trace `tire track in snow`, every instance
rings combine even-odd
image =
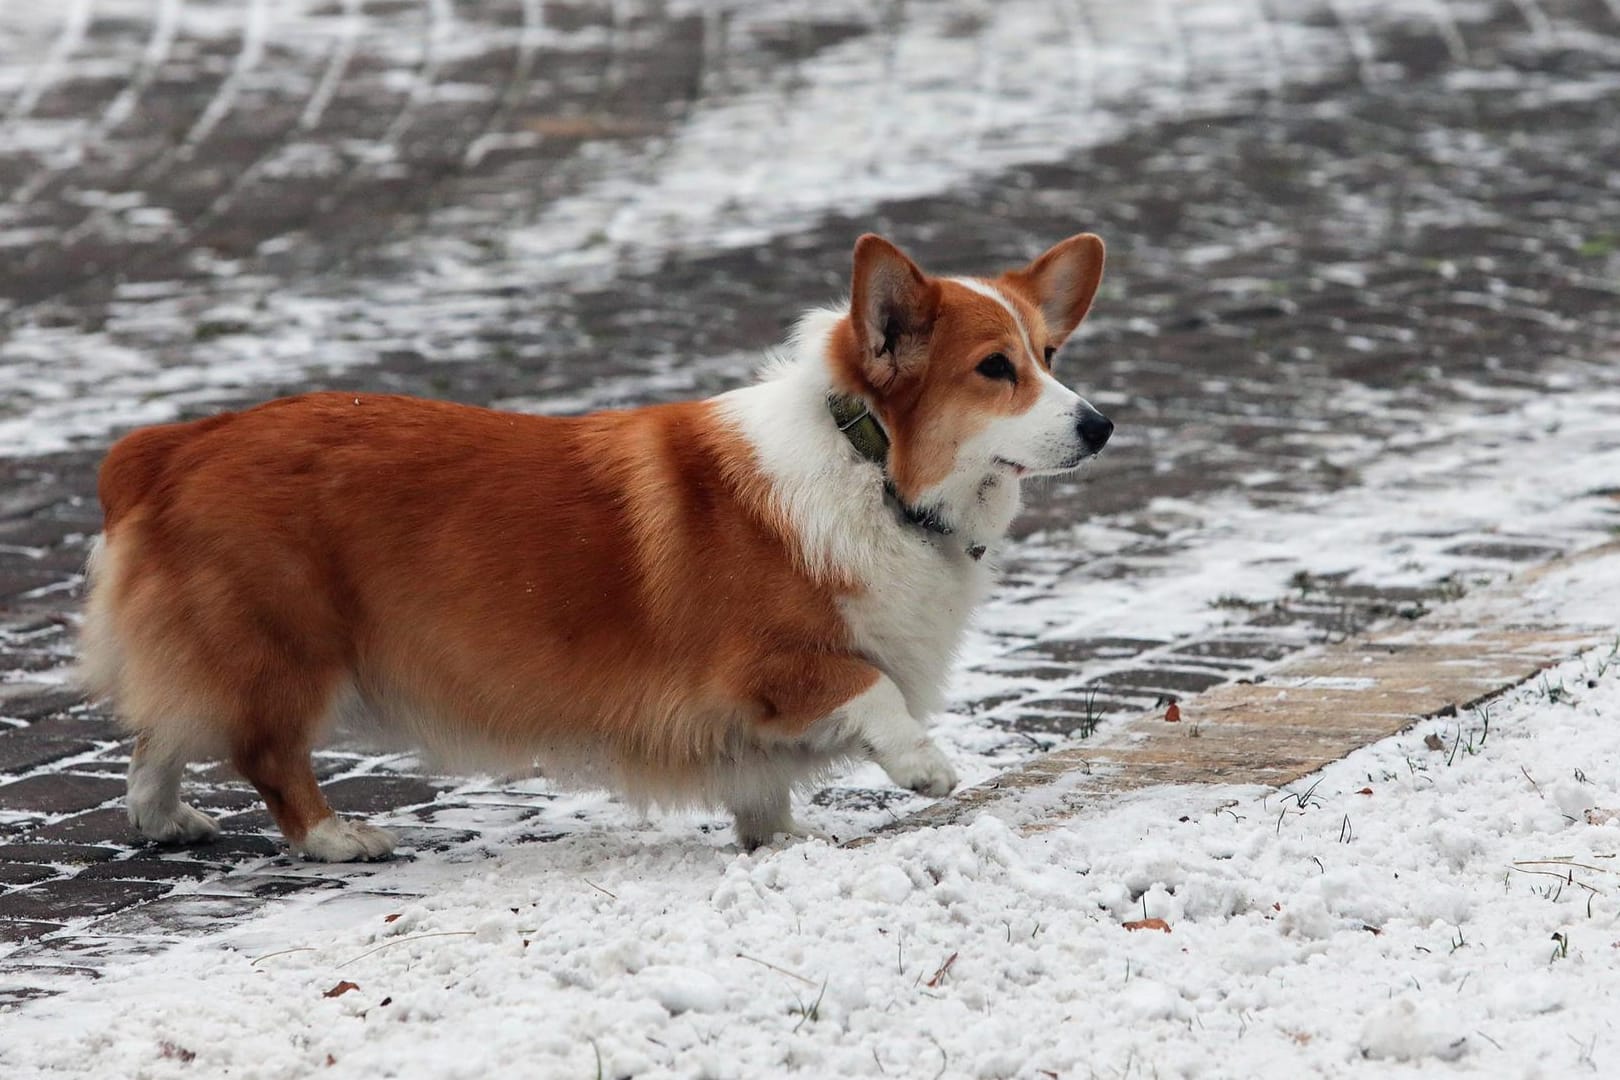
[[[1083,127],[1097,102],[1097,64],[1095,34],[1092,20],[1085,0],[1054,0],[1060,20],[1070,41],[1074,57],[1071,79],[1078,100],[1074,115],[1074,123]]]
[[[162,259],[175,255],[190,245],[200,233],[225,216],[244,192],[256,183],[265,170],[288,146],[293,132],[307,133],[318,124],[354,54],[355,44],[365,21],[361,10],[364,0],[344,0],[342,29],[332,42],[321,78],[314,83],[298,114],[298,120],[292,129],[279,132],[235,177],[229,186],[189,222],[182,223],[177,236],[168,246],[152,255],[153,259]]]
[[[354,56],[356,44],[367,22],[364,10],[365,0],[342,0],[343,28],[337,45],[330,55],[321,77],[299,117],[298,126],[301,131],[309,132],[319,127],[326,110],[335,95]]]
[[[72,0],[64,13],[62,28],[49,50],[5,115],[4,122],[0,124],[0,136],[6,135],[19,122],[28,116],[55,83],[67,62],[83,43],[92,19],[94,0]]]
[[[262,61],[269,24],[269,6],[272,0],[249,0],[248,16],[243,25],[240,46],[230,69],[181,139],[137,171],[132,184],[139,187],[150,187],[177,164],[192,158],[198,145],[208,137],[229,112],[239,92],[241,81]],[[104,225],[110,215],[106,208],[97,208],[76,225],[66,230],[59,239],[58,247],[70,248]],[[49,295],[30,301],[29,307],[45,302],[82,287],[89,282],[77,282]]]
[[[1470,60],[1470,54],[1451,7],[1451,0],[1427,0],[1426,6],[1429,11],[1435,30],[1445,44],[1452,62],[1461,65],[1467,64]]]
[[[378,141],[385,152],[394,152],[406,131],[415,123],[417,113],[433,94],[440,75],[444,51],[454,23],[454,17],[449,0],[424,0],[427,14],[422,37],[422,62],[413,77],[412,84],[402,105]]]
[[[522,21],[516,58],[494,111],[487,116],[478,133],[468,144],[462,156],[463,169],[471,170],[478,166],[490,149],[495,146],[514,112],[531,90],[530,76],[545,35],[545,18],[541,0],[522,0]]]
[[[1354,61],[1358,77],[1363,87],[1371,89],[1377,86],[1381,80],[1377,70],[1376,49],[1364,26],[1347,9],[1346,0],[1326,0],[1327,5],[1343,35],[1350,55]]]
[[[164,155],[141,174],[140,181],[149,183],[178,163],[190,160],[195,154],[198,146],[208,138],[234,107],[243,83],[263,61],[271,24],[271,7],[275,0],[249,0],[246,18],[243,23],[240,47],[228,72],[191,126],[182,137],[177,147]]]
[[[7,201],[16,204],[31,203],[50,181],[82,160],[85,146],[93,146],[105,140],[132,115],[143,94],[168,58],[174,42],[184,0],[160,0],[147,43],[130,78],[106,107],[85,138],[79,139],[79,144],[36,169],[27,180],[11,192]]]

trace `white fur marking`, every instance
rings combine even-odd
[[[926,717],[944,708],[944,682],[967,619],[989,589],[990,564],[966,557],[962,537],[992,545],[1001,537],[1017,508],[1017,484],[1009,481],[981,507],[975,494],[955,537],[938,537],[903,523],[885,497],[883,469],[859,456],[834,424],[826,404],[832,384],[826,361],[827,340],[845,313],[823,309],[805,315],[785,351],[763,374],[761,383],[720,396],[718,409],[752,445],[759,467],[770,482],[778,508],[797,538],[797,555],[812,573],[860,582],[862,592],[844,602],[843,613],[857,649],[898,684],[913,716]]]
[[[385,857],[393,851],[396,841],[391,833],[362,822],[349,820],[333,815],[318,822],[294,848],[307,859],[325,862],[360,861]]]
[[[1018,330],[1027,353],[1040,369],[1042,360],[1034,351],[1028,329],[1020,313],[1015,306],[997,287],[986,281],[975,278],[961,277],[949,279],[975,292],[993,300],[1002,306],[1012,318]]]
[[[957,775],[947,758],[908,710],[905,698],[896,684],[886,677],[880,677],[873,686],[847,703],[841,710],[848,735],[870,746],[872,758],[898,786],[934,797],[946,795],[957,785]]]
[[[132,826],[145,837],[161,843],[188,843],[210,839],[219,834],[219,826],[213,818],[182,802],[179,796],[183,765],[156,758],[150,753],[137,753],[132,757],[127,780],[127,813]]]

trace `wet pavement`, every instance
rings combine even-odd
[[[1620,12],[1603,2],[1396,5],[1246,3],[1229,23],[1200,26],[1234,5],[1164,5],[1164,16],[1134,24],[1096,2],[969,7],[386,2],[149,4],[66,0],[49,17],[0,10],[0,492],[0,996],[28,997],[60,979],[305,890],[394,888],[371,872],[312,874],[286,859],[251,791],[218,768],[194,776],[196,801],[226,824],[220,841],[178,853],[143,846],[123,822],[120,797],[128,744],[64,682],[85,545],[99,527],[93,470],[109,439],[126,426],[317,387],[364,388],[555,411],[682,397],[735,386],[802,308],[838,294],[856,234],[885,231],[936,272],[974,272],[1017,262],[1082,228],[1108,239],[1110,273],[1089,328],[1060,358],[1060,370],[1120,424],[1098,466],[1043,490],[1019,526],[1002,612],[1079,581],[1120,579],[1185,552],[1184,506],[1222,496],[1280,509],[1361,484],[1363,471],[1438,414],[1504,411],[1528,395],[1620,383],[1620,123]],[[1107,717],[1254,673],[1301,647],[1422,610],[1468,581],[1568,550],[1574,534],[1505,521],[1494,534],[1439,537],[1449,560],[1428,579],[1310,578],[1277,595],[1229,597],[1222,626],[1178,636],[1019,635],[1010,615],[959,704],[986,769],[1082,736]],[[412,759],[344,742],[320,759],[339,810],[390,814],[420,857],[479,858],[490,820],[503,822],[503,842],[544,842],[566,832],[541,791],[421,775]],[[925,47],[963,49],[979,110],[964,112],[962,143],[914,178],[881,151],[909,134],[877,126],[860,146],[787,142],[845,68],[886,78],[897,126],[951,88],[905,82]],[[1049,19],[1067,62],[1057,115],[1012,83],[1023,20]],[[778,190],[773,177],[847,151],[860,165],[814,199]],[[912,806],[912,796],[845,785],[816,797],[829,812]],[[1106,554],[1064,541],[1063,529],[1082,518],[1112,530]],[[680,183],[738,178],[729,202]]]

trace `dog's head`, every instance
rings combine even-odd
[[[898,495],[913,507],[948,501],[953,488],[1004,476],[1015,478],[1068,471],[1101,450],[1114,428],[1110,421],[1053,375],[1053,356],[1086,315],[1101,280],[1105,247],[1097,236],[1083,233],[1064,240],[1024,267],[993,278],[930,278],[894,244],[868,233],[855,244],[851,312],[833,339],[829,360],[840,389],[866,399],[891,440],[888,469]]]

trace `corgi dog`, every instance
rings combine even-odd
[[[202,841],[218,833],[216,821],[180,799],[187,762],[225,759],[257,788],[289,846],[309,860],[383,858],[396,843],[386,830],[335,815],[318,786],[310,752],[341,717],[363,713],[429,752],[616,790],[637,804],[723,806],[746,847],[805,833],[792,816],[789,797],[851,759],[873,759],[896,785],[935,797],[952,791],[958,776],[927,730],[968,618],[989,587],[995,553],[1019,507],[1021,479],[1070,471],[1104,448],[1114,425],[1052,373],[1052,357],[1085,316],[1102,278],[1104,244],[1084,233],[1064,240],[1027,265],[992,278],[929,276],[890,241],[868,234],[856,242],[848,306],[808,313],[758,382],[710,399],[559,418],[402,397],[315,392],[212,417],[137,430],[112,446],[98,476],[105,526],[92,551],[81,650],[84,682],[136,737],[128,775],[128,818],[156,842]]]

